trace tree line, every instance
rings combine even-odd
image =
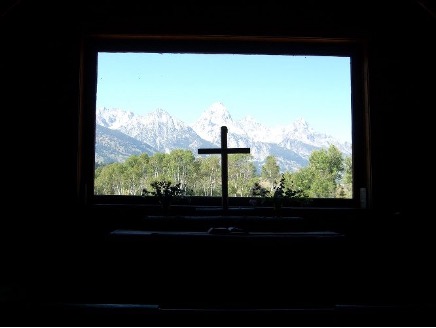
[[[153,182],[158,181],[170,181],[174,184],[179,184],[186,195],[205,196],[221,196],[221,169],[220,156],[208,155],[201,157],[195,157],[191,150],[176,149],[168,153],[156,153],[151,156],[145,153],[131,156],[124,162],[107,164],[96,167],[94,189],[95,195],[140,195],[143,189],[150,189]],[[300,191],[307,198],[352,198],[352,160],[350,156],[345,156],[333,145],[326,149],[315,150],[311,153],[308,165],[295,172],[281,172],[275,156],[269,155],[262,166],[260,172],[257,171],[251,154],[231,154],[228,158],[228,195],[234,197],[248,197],[253,195],[253,188],[256,186],[272,193],[280,182],[287,188]]]

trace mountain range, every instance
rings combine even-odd
[[[190,149],[197,157],[197,148],[213,148],[220,147],[221,139],[221,126],[228,126],[228,147],[249,147],[255,164],[259,170],[268,155],[274,155],[282,171],[295,171],[307,165],[310,154],[315,150],[326,148],[333,144],[346,156],[351,155],[351,143],[340,141],[324,133],[314,131],[307,122],[302,118],[280,127],[270,128],[258,122],[252,117],[246,117],[240,120],[233,120],[231,114],[222,103],[218,102],[207,108],[193,124],[189,125],[171,115],[163,109],[157,109],[144,115],[137,115],[132,112],[115,108],[98,108],[96,114],[96,127],[95,160],[97,164],[106,164],[114,162],[122,162],[130,156],[145,153],[152,155],[157,152],[168,153],[174,149]]]

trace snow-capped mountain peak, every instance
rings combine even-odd
[[[311,130],[308,123],[305,119],[300,117],[301,118],[299,118],[293,122],[293,126],[295,131],[307,131]]]
[[[226,126],[231,125],[233,124],[233,120],[229,112],[222,102],[217,102],[215,103],[214,103],[207,109],[202,113],[199,119],[200,120],[207,121],[215,124],[216,125]]]
[[[139,117],[139,120],[144,124],[148,125],[165,124],[168,128],[173,129],[185,129],[187,126],[184,122],[172,116],[166,111],[163,109],[159,108],[151,112],[146,114],[145,116]]]
[[[132,112],[116,108],[111,109],[104,107],[102,108],[97,108],[96,113],[96,124],[108,128],[116,130],[127,124],[131,121],[135,114]]]
[[[230,113],[224,105],[224,104],[220,102],[216,102],[209,107],[201,114],[199,118],[192,126],[193,130],[202,138],[213,143],[219,144],[220,136],[220,127],[223,126],[227,126],[227,127],[231,133],[245,135],[244,129],[238,124],[234,122],[232,118]]]

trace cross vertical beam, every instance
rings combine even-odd
[[[250,153],[250,148],[227,148],[227,140],[228,128],[225,126],[221,126],[221,148],[206,148],[198,149],[198,154],[221,154],[221,166],[222,188],[222,207],[224,214],[228,209],[228,154],[245,153]]]
[[[222,126],[221,129],[221,164],[222,174],[221,172],[222,180],[222,202],[223,212],[227,211],[228,207],[228,155],[227,138],[228,130],[226,126]]]

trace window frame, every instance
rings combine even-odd
[[[142,213],[151,215],[156,207],[156,202],[151,199],[147,200],[139,196],[102,196],[94,195],[95,145],[96,120],[97,62],[98,52],[166,52],[262,54],[317,55],[350,56],[351,62],[351,99],[353,183],[353,199],[312,199],[309,207],[301,208],[300,213],[306,209],[315,212],[324,209],[348,211],[371,208],[371,193],[370,138],[369,117],[367,60],[366,41],[360,38],[340,37],[298,37],[223,35],[156,35],[104,34],[87,34],[82,39],[81,45],[80,96],[78,148],[78,177],[77,190],[79,202],[86,207],[100,208],[104,207],[140,210]],[[217,198],[202,197],[201,201],[195,202],[185,207],[196,206],[217,207]],[[240,206],[247,203],[229,201],[229,205]]]

